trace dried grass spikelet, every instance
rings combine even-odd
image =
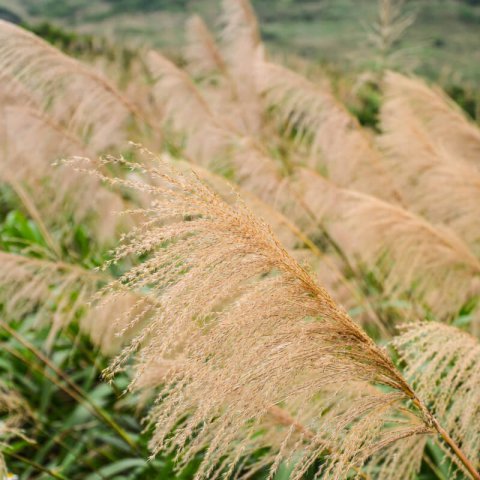
[[[88,147],[74,134],[65,129],[63,125],[57,123],[54,119],[43,112],[36,106],[25,105],[20,102],[9,105],[3,107],[2,114],[2,120],[5,124],[4,129],[9,137],[5,141],[13,143],[15,138],[14,133],[16,131],[20,134],[25,145],[19,141],[17,147],[22,146],[22,152],[35,145],[39,148],[42,157],[46,155],[53,158],[66,155],[71,149],[75,148],[79,153],[88,152]],[[48,138],[52,135],[51,131],[55,132],[58,137],[54,139]],[[57,140],[52,146],[52,140]],[[31,133],[28,129],[28,126],[32,129]],[[48,137],[46,139],[42,138],[44,136]]]
[[[453,102],[444,92],[437,87],[429,86],[419,78],[411,78],[390,71],[385,77],[385,94],[387,99],[395,100],[408,106],[423,125],[430,138],[432,143],[444,149],[454,158],[463,158],[470,161],[478,168],[480,167],[480,128],[467,118],[458,105]]]
[[[222,25],[223,23],[222,37],[227,44],[234,44],[248,41],[249,45],[253,48],[261,46],[261,40],[259,24],[253,8],[249,0],[224,0],[222,6],[223,10],[222,15]]]
[[[378,17],[375,23],[373,23],[369,29],[368,36],[369,43],[374,47],[377,52],[377,59],[378,65],[381,69],[392,68],[397,63],[402,52],[398,47],[399,40],[403,37],[405,32],[415,21],[415,15],[404,13],[405,0],[379,0],[378,5]]]
[[[367,462],[363,470],[367,478],[376,478],[388,480],[411,480],[416,478],[421,468],[423,455],[427,444],[428,436],[419,434],[394,443],[388,446],[379,452],[376,452]]]
[[[290,215],[290,219],[281,213],[278,209],[264,201],[255,194],[229,182],[223,177],[215,174],[199,166],[173,159],[169,155],[163,154],[162,159],[166,162],[175,162],[177,167],[181,171],[193,170],[200,178],[224,200],[228,203],[236,203],[239,196],[255,215],[267,223],[272,229],[275,235],[287,249],[290,254],[314,275],[319,278],[321,284],[326,286],[337,303],[348,308],[362,307],[363,313],[358,316],[357,320],[362,324],[373,323],[382,331],[388,335],[382,322],[375,313],[361,291],[351,281],[347,279],[342,269],[343,265],[339,259],[320,250],[302,228],[294,221],[298,216],[298,212],[287,211]],[[144,166],[153,166],[156,162],[156,156],[145,150],[141,161]],[[151,196],[146,192],[141,192],[139,205],[147,206],[151,200]],[[151,182],[150,178],[143,176],[142,181]],[[309,223],[309,227],[315,228]]]
[[[223,119],[217,119],[204,99],[186,72],[179,68],[159,53],[151,51],[148,55],[148,67],[154,78],[155,83],[153,93],[156,100],[162,107],[165,121],[171,122],[174,131],[182,132],[185,136],[185,152],[188,157],[192,157],[198,163],[205,166],[213,167],[220,162],[219,153],[225,150],[228,144],[228,126],[222,126]]]
[[[2,156],[0,160],[0,181],[9,184],[18,196],[33,219],[49,228],[54,227],[62,232],[67,240],[72,230],[67,220],[71,219],[78,224],[83,222],[89,225],[100,243],[112,241],[120,226],[127,221],[112,213],[124,210],[124,204],[120,196],[101,185],[96,179],[73,172],[69,169],[52,167],[52,163],[63,156],[88,151],[76,137],[48,117],[33,108],[17,106],[9,106],[4,110],[0,120],[0,132],[2,132]],[[44,227],[42,234],[48,238],[48,233]]]
[[[156,428],[150,445],[154,454],[165,448],[180,448],[180,462],[188,462],[196,452],[204,451],[204,460],[195,478],[240,477],[249,467],[243,463],[244,458],[262,446],[271,446],[269,461],[275,466],[280,460],[300,456],[291,478],[298,479],[319,456],[326,455],[321,471],[324,478],[344,478],[352,468],[359,468],[378,449],[414,436],[432,433],[433,420],[389,359],[310,276],[282,247],[265,224],[252,215],[242,202],[229,206],[192,174],[182,174],[159,160],[158,165],[147,170],[139,165],[130,165],[155,178],[155,185],[123,180],[116,181],[128,187],[148,190],[154,199],[150,208],[145,211],[146,223],[127,237],[114,256],[114,262],[133,254],[145,256],[145,262],[134,267],[104,290],[112,299],[134,289],[153,297],[159,306],[145,328],[110,368],[112,373],[136,352],[135,371],[131,385],[132,390],[149,383],[160,362],[176,360],[163,380],[156,406],[149,417]],[[296,416],[279,415],[276,406],[298,413],[310,412],[310,423],[303,429],[294,420]],[[264,437],[258,433],[274,414],[283,418],[277,427],[277,434]],[[408,404],[410,399],[420,410]]]
[[[194,74],[207,75],[214,73],[220,73],[223,75],[228,75],[228,68],[219,49],[216,44],[215,39],[202,19],[199,15],[194,15],[188,19],[186,27],[188,43],[185,53],[189,68]]]
[[[70,130],[75,132],[97,151],[112,143],[115,139],[114,133],[121,131],[120,127],[130,114],[139,118],[141,113],[118,90],[99,74],[76,60],[62,53],[41,39],[19,27],[2,20],[0,24],[0,78],[4,83],[13,77],[30,91],[39,104],[55,118]]]
[[[264,202],[254,194],[230,183],[222,177],[214,174],[200,167],[189,165],[183,167],[191,169],[216,193],[229,204],[238,202],[239,196],[254,214],[268,224],[277,238],[290,254],[325,286],[338,304],[347,308],[354,308],[361,305],[364,311],[356,320],[363,324],[373,323],[383,331],[385,327],[371,310],[362,294],[346,277],[342,270],[342,265],[338,258],[322,252],[308,236],[296,223],[285,216],[276,209]]]
[[[412,324],[405,327],[402,335],[395,338],[394,345],[406,365],[405,376],[430,407],[436,417],[475,465],[480,466],[480,371],[478,367],[480,363],[480,346],[478,339],[454,327],[429,322],[429,323]],[[422,456],[419,450],[416,455]]]
[[[131,58],[127,72],[120,73],[121,77],[118,81],[122,87],[122,91],[132,104],[136,106],[140,112],[144,121],[136,124],[133,133],[129,127],[129,138],[138,136],[152,148],[162,148],[165,142],[165,133],[161,126],[163,114],[161,106],[157,105],[153,98],[152,91],[151,77],[146,64],[146,52],[144,48],[137,47],[136,53],[135,57]]]
[[[41,105],[26,86],[14,76],[2,72],[1,77],[3,81],[0,87],[0,103],[2,110],[8,106],[12,106],[13,105],[34,108],[39,111],[41,110]]]
[[[200,167],[186,163],[182,166],[187,171],[191,169],[198,175],[200,179],[204,182],[225,201],[230,204],[235,204],[240,196],[255,215],[263,219],[272,229],[281,242],[290,252],[305,247],[309,240],[295,223],[287,218],[279,211],[263,201],[257,196],[251,192],[229,182],[223,177]]]
[[[122,312],[134,312],[145,307],[143,297],[128,294],[117,302],[108,303],[108,308],[97,309],[93,315],[88,304],[94,294],[110,280],[109,276],[90,271],[74,264],[0,251],[0,262],[2,266],[0,273],[0,299],[3,315],[8,319],[21,319],[30,314],[35,314],[38,326],[49,325],[50,331],[46,346],[49,346],[60,330],[72,322],[79,320],[82,329],[89,334],[93,342],[106,354],[117,353],[123,341],[115,334],[125,329],[125,334],[129,334],[127,326],[119,322]]]
[[[201,83],[202,95],[206,100],[211,110],[217,115],[225,119],[236,129],[245,134],[250,133],[249,128],[250,116],[249,105],[244,102],[239,93],[236,79],[232,74],[229,67],[216,43],[213,35],[199,16],[193,15],[187,23],[187,33],[188,43],[186,48],[187,70],[197,77]],[[257,134],[257,131],[252,133]]]
[[[174,163],[179,171],[192,171],[227,203],[235,203],[240,196],[245,203],[255,214],[266,222],[289,251],[297,253],[304,261],[309,252],[320,257],[324,256],[302,230],[301,226],[297,225],[294,220],[287,217],[274,205],[267,203],[259,196],[237,184],[232,183],[224,177],[196,164],[174,158],[167,153],[162,153],[161,158],[165,163]],[[147,170],[155,165],[158,158],[146,148],[132,142],[131,145],[136,148],[141,158],[140,162]],[[137,191],[133,193],[134,202],[143,207],[148,207],[152,200],[150,191]],[[142,181],[155,186],[155,181],[151,177],[141,174],[137,171],[126,175],[127,180]],[[111,162],[115,160],[110,157]]]
[[[300,226],[312,220],[305,207],[300,204],[288,187],[288,179],[284,177],[281,166],[270,157],[263,146],[255,139],[237,130],[228,121],[214,113],[186,73],[157,53],[151,52],[149,59],[151,71],[157,78],[155,93],[165,104],[167,115],[177,130],[185,132],[186,156],[191,162],[222,171],[230,169],[236,182],[245,189],[252,192],[265,202],[277,208],[288,217],[298,221]]]
[[[12,389],[2,382],[0,382],[0,478],[8,478],[6,466],[2,453],[3,448],[8,445],[9,439],[16,437],[22,437],[27,440],[23,435],[20,429],[22,424],[30,415],[26,402]]]
[[[267,105],[274,107],[283,125],[286,125],[288,132],[295,133],[295,141],[299,144],[307,145],[309,150],[309,166],[320,171],[326,170],[326,176],[340,186],[346,186],[390,200],[399,200],[399,196],[376,148],[359,124],[335,98],[327,86],[315,84],[299,74],[279,65],[263,62],[257,65],[259,83]]]
[[[478,288],[478,276],[480,272],[480,263],[467,246],[454,232],[443,226],[431,224],[423,218],[403,208],[363,193],[337,187],[312,171],[304,170],[297,173],[297,190],[303,192],[304,200],[318,216],[319,221],[325,221],[329,231],[349,257],[353,259],[357,256],[371,268],[379,265],[385,276],[383,284],[386,294],[406,292],[428,305],[437,315],[443,316],[456,313],[463,303],[475,293],[472,289]]]
[[[236,203],[240,195],[246,204],[255,214],[266,222],[290,252],[300,248],[304,249],[310,243],[311,249],[315,247],[296,224],[270,205],[261,200],[258,196],[236,184],[230,183],[226,178],[211,171],[201,166],[173,158],[168,153],[163,153],[161,157],[165,163],[174,163],[179,171],[192,171],[228,204]],[[157,157],[144,148],[141,158],[141,164],[148,169],[156,165]],[[149,192],[137,192],[138,204],[144,207],[148,207],[153,199]],[[127,176],[126,178],[140,180],[155,185],[155,180],[144,175],[139,175],[137,171],[134,175]]]
[[[148,54],[148,65],[155,81],[153,93],[158,103],[162,105],[166,122],[170,122],[173,130],[184,134],[185,155],[201,165],[217,170],[224,170],[229,168],[226,158],[235,154],[237,150],[242,150],[242,143],[247,143],[248,138],[241,129],[239,130],[235,121],[231,121],[230,115],[225,115],[214,110],[186,72],[182,70],[160,54],[153,51]],[[248,166],[255,170],[259,170],[255,163],[250,161]],[[237,165],[242,166],[244,162],[238,161]],[[234,108],[234,113],[239,111]]]
[[[480,215],[480,172],[472,163],[463,159],[460,151],[456,154],[444,147],[441,142],[430,136],[426,127],[402,97],[387,98],[382,108],[381,117],[384,132],[379,140],[398,186],[406,203],[417,212],[425,216],[433,222],[446,224],[465,240],[476,253],[480,255],[480,227],[477,222]]]
[[[238,102],[243,106],[244,113],[243,118],[248,132],[253,136],[261,131],[262,121],[262,107],[257,91],[255,70],[257,61],[264,58],[264,48],[261,40],[258,22],[249,0],[223,0],[222,7],[221,23],[222,27],[221,34],[222,52],[235,85],[235,92],[238,98]]]

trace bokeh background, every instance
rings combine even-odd
[[[184,22],[191,14],[198,13],[213,27],[220,7],[216,0],[0,0],[0,17],[19,23],[37,25],[41,22],[48,22],[71,31],[97,35],[133,45],[144,44],[174,50],[184,43]],[[253,5],[259,18],[264,41],[273,51],[295,53],[319,62],[328,62],[343,70],[350,70],[353,66],[362,67],[369,61],[370,53],[367,31],[377,16],[377,0],[253,0]],[[405,4],[404,10],[416,16],[415,22],[400,42],[404,53],[404,65],[429,78],[457,84],[467,82],[474,83],[480,81],[480,0],[409,0]]]

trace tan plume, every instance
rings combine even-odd
[[[186,50],[186,57],[188,61],[190,69],[196,74],[201,74],[206,75],[214,72],[218,72],[224,75],[227,74],[228,68],[222,55],[216,44],[214,37],[200,16],[194,15],[189,19],[186,27],[188,40],[188,46]]]
[[[480,168],[480,128],[466,117],[465,113],[438,87],[430,86],[424,81],[418,78],[408,77],[395,72],[389,72],[385,79],[385,94],[388,99],[395,100],[406,105],[410,108],[419,121],[421,121],[433,143],[446,150],[451,156],[468,160],[476,167]]]
[[[287,126],[288,131],[295,132],[297,142],[306,144],[309,150],[308,161],[309,166],[323,173],[338,185],[353,188],[390,200],[399,201],[398,194],[379,153],[371,140],[362,129],[358,122],[332,94],[328,86],[313,83],[302,76],[279,65],[264,62],[257,65],[259,82],[264,93],[267,104],[274,107],[280,118],[281,122]]]
[[[366,194],[338,187],[312,171],[304,170],[298,173],[298,185],[297,190],[303,192],[304,200],[318,216],[319,221],[326,221],[327,228],[350,258],[358,257],[372,269],[379,268],[385,276],[384,287],[386,292],[392,294],[396,291],[408,292],[427,304],[437,315],[454,314],[466,300],[475,294],[480,272],[480,262],[461,239],[451,230],[443,226],[433,225],[423,218],[401,207]]]
[[[91,271],[73,263],[45,259],[19,254],[0,251],[0,260],[2,267],[0,274],[0,295],[4,316],[8,319],[19,319],[36,311],[38,326],[48,325],[50,329],[50,336],[47,342],[47,347],[62,328],[77,320],[85,331],[104,353],[116,353],[123,342],[116,334],[123,331],[128,335],[128,325],[120,323],[122,313],[127,312],[131,315],[143,309],[145,315],[148,301],[137,295],[127,295],[118,302],[109,303],[108,308],[97,309],[93,315],[88,305],[95,293],[110,280],[109,276]]]
[[[239,79],[232,74],[231,67],[226,61],[222,52],[217,45],[214,37],[200,17],[195,15],[187,23],[187,32],[188,44],[186,50],[187,70],[197,77],[202,84],[202,94],[208,103],[210,109],[217,115],[225,119],[238,130],[246,134],[255,132],[250,132],[250,107],[241,97],[237,83]]]
[[[146,170],[140,165],[127,165],[153,177],[156,185],[116,180],[126,187],[144,189],[154,196],[150,209],[145,210],[146,223],[130,235],[114,256],[114,262],[134,254],[146,255],[145,262],[131,269],[104,290],[106,295],[121,296],[125,291],[140,290],[152,296],[160,306],[141,333],[112,365],[113,372],[136,351],[136,366],[131,388],[141,387],[161,359],[181,358],[167,373],[159,394],[159,403],[149,415],[155,430],[151,443],[153,454],[168,447],[181,449],[180,460],[183,465],[197,452],[206,448],[203,461],[196,475],[198,479],[235,475],[245,456],[267,443],[274,450],[268,461],[278,466],[278,459],[291,459],[293,453],[303,459],[295,465],[292,478],[299,479],[319,455],[327,454],[326,461],[320,468],[325,478],[343,478],[352,469],[359,468],[378,450],[416,435],[440,433],[439,425],[400,374],[384,351],[377,346],[286,251],[275,238],[267,225],[253,216],[241,201],[229,206],[191,173],[181,173],[159,160],[157,165]],[[274,437],[257,435],[276,404],[292,411],[292,419],[307,413],[309,435],[293,421]],[[473,465],[464,457],[465,466],[479,479]],[[449,441],[451,449],[458,446]]]
[[[359,288],[348,279],[342,270],[342,262],[332,254],[328,254],[319,249],[309,236],[294,221],[289,219],[270,205],[264,202],[254,194],[228,182],[225,178],[214,174],[203,168],[185,163],[184,168],[191,169],[220,196],[228,203],[234,203],[241,197],[250,210],[271,227],[275,235],[287,249],[294,258],[317,275],[321,284],[327,287],[337,303],[347,308],[352,308],[360,306],[365,309],[365,314],[360,316],[360,321],[374,324],[388,337],[384,324]],[[182,164],[177,161],[177,168]]]
[[[98,73],[76,60],[64,54],[41,39],[23,29],[5,21],[0,20],[0,77],[4,82],[13,77],[26,88],[43,108],[49,111],[52,116],[66,125],[98,150],[112,143],[114,133],[119,131],[121,123],[130,115],[142,117],[137,108],[106,79]],[[89,94],[85,95],[86,90]]]
[[[223,0],[221,20],[222,27],[221,34],[221,50],[235,84],[235,92],[239,102],[243,107],[243,118],[248,132],[253,136],[260,132],[263,119],[262,108],[257,89],[255,69],[257,61],[264,58],[265,53],[260,34],[257,18],[249,0]]]
[[[54,227],[62,231],[62,236],[67,240],[71,233],[69,219],[73,219],[76,223],[85,222],[95,234],[100,243],[111,241],[121,224],[127,221],[112,213],[125,210],[124,202],[118,194],[103,187],[97,180],[61,167],[55,167],[51,164],[63,156],[89,152],[77,138],[51,119],[32,107],[10,106],[5,108],[0,119],[0,133],[3,126],[2,147],[0,181],[9,185],[15,192],[32,218],[36,220],[45,237],[49,241],[49,230]],[[50,246],[58,254],[58,247],[53,247],[50,241]]]
[[[381,115],[383,133],[380,139],[380,144],[383,148],[391,171],[406,203],[415,211],[436,223],[442,223],[452,228],[476,253],[480,255],[480,227],[477,222],[480,215],[480,172],[472,163],[463,158],[461,150],[455,153],[433,138],[428,132],[428,128],[415,113],[414,109],[401,97],[389,97],[383,105]]]
[[[222,117],[215,114],[187,74],[156,52],[151,52],[149,59],[151,69],[156,78],[155,94],[160,101],[165,102],[166,116],[172,123],[175,130],[184,133],[186,142],[185,155],[188,160],[221,172],[228,172],[241,187],[252,192],[262,200],[278,209],[301,226],[312,219],[289,189],[288,182],[280,162],[271,158],[263,145],[256,139],[244,134]],[[208,136],[209,142],[204,141]]]

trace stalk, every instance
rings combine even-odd
[[[480,474],[470,460],[469,460],[449,434],[439,423],[436,418],[432,417],[432,421],[433,425],[438,433],[445,442],[455,454],[470,474],[474,480],[480,480]]]
[[[412,399],[414,404],[424,415],[426,423],[431,425],[444,442],[445,442],[468,472],[474,480],[480,480],[480,473],[450,435],[441,425],[434,415],[424,404],[424,403],[415,396]]]
[[[58,480],[69,480],[60,473],[43,466],[29,459],[18,454],[5,449],[2,453],[19,461],[26,464],[40,472],[46,473],[49,476]]]

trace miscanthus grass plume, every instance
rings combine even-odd
[[[429,223],[425,218],[407,209],[353,189],[340,188],[319,175],[307,170],[299,170],[296,176],[296,189],[303,194],[304,202],[311,206],[319,221],[325,224],[332,236],[350,258],[358,258],[372,270],[377,269],[381,274],[383,287],[388,296],[408,292],[412,300],[427,304],[439,319],[454,315],[466,301],[478,295],[478,278],[480,274],[480,262],[469,247],[455,231],[443,225]],[[474,321],[471,329],[476,329]]]
[[[478,367],[480,360],[480,346],[478,338],[456,328],[434,322],[423,322],[404,326],[402,335],[398,336],[393,343],[406,366],[404,374],[417,393],[429,404],[431,410],[449,433],[475,465],[480,465],[480,406],[478,400],[480,393],[480,373]]]
[[[425,81],[418,78],[409,77],[396,72],[388,72],[385,79],[385,92],[386,98],[409,107],[417,119],[422,123],[432,142],[438,145],[452,155],[469,161],[478,168],[480,156],[480,129],[475,123],[471,121],[453,100],[437,86],[428,85]]]
[[[388,83],[386,100],[382,106],[381,119],[383,133],[379,140],[380,146],[384,149],[386,162],[405,201],[411,209],[424,216],[433,222],[447,225],[456,231],[468,244],[478,256],[479,251],[480,233],[477,220],[479,214],[480,196],[480,172],[477,165],[470,161],[469,156],[474,142],[463,137],[467,132],[480,134],[480,130],[469,124],[463,118],[464,130],[458,125],[443,139],[435,137],[440,134],[431,129],[440,127],[437,123],[433,126],[417,113],[418,108],[415,103],[408,102],[409,97],[395,94],[395,86]],[[389,81],[410,84],[415,82],[392,75],[388,77]],[[451,147],[456,135],[458,144],[455,149]],[[460,113],[451,108],[451,112],[452,118]]]
[[[118,162],[149,177],[154,181],[102,179],[130,188],[148,191],[152,198],[151,206],[145,210],[145,223],[128,235],[113,256],[112,263],[133,255],[140,255],[146,259],[105,288],[106,300],[97,299],[102,306],[132,291],[140,291],[151,298],[155,306],[145,318],[133,314],[129,328],[141,320],[144,324],[140,333],[113,363],[109,373],[115,373],[132,356],[134,372],[130,388],[157,388],[157,403],[148,417],[154,429],[151,445],[153,455],[164,449],[177,449],[180,465],[185,464],[198,452],[204,451],[203,461],[196,475],[198,479],[220,477],[248,478],[248,471],[259,465],[247,464],[248,455],[263,447],[269,447],[261,462],[270,463],[272,475],[282,459],[294,463],[292,478],[299,478],[320,458],[324,460],[314,467],[322,478],[343,478],[351,472],[355,475],[384,449],[418,436],[431,435],[458,456],[460,465],[474,478],[480,478],[470,460],[444,429],[397,369],[385,350],[377,346],[287,252],[264,222],[253,215],[240,199],[234,204],[227,204],[191,172],[180,172],[168,163],[159,159],[148,169],[120,158],[103,161]],[[82,159],[71,159],[76,168],[89,170]],[[266,435],[258,435],[272,421],[278,425]]]
[[[311,223],[312,217],[307,206],[300,203],[297,195],[291,190],[285,170],[280,163],[270,156],[267,148],[255,138],[239,130],[228,119],[214,112],[188,75],[162,56],[152,51],[149,56],[149,67],[155,79],[154,94],[164,103],[166,128],[173,127],[174,131],[184,135],[185,155],[193,163],[198,163],[220,173],[228,172],[241,187],[253,193],[262,200],[293,219],[301,225]],[[210,140],[205,143],[205,137]]]
[[[335,97],[328,85],[312,82],[303,76],[280,65],[266,62],[260,62],[256,64],[259,88],[264,94],[264,100],[267,106],[272,109],[278,120],[293,135],[295,144],[306,147],[305,159],[308,166],[322,173],[336,183],[370,193],[392,201],[398,201],[399,196],[388,171],[382,161],[381,156],[367,132],[361,129],[358,122]]]
[[[8,320],[25,317],[36,311],[36,325],[39,329],[45,325],[49,325],[49,336],[45,343],[47,350],[61,330],[75,321],[79,321],[81,328],[90,335],[93,342],[106,354],[116,354],[122,342],[116,335],[118,331],[111,321],[112,316],[121,316],[122,311],[135,312],[138,304],[143,304],[143,296],[127,295],[117,302],[110,302],[107,307],[92,312],[89,303],[91,299],[99,289],[110,281],[112,277],[106,274],[101,274],[74,263],[54,259],[40,258],[33,252],[16,253],[0,251],[0,260],[2,267],[0,274],[0,299],[3,317]],[[126,325],[124,334],[128,336],[128,329]]]
[[[143,115],[137,107],[106,78],[92,68],[61,52],[38,37],[8,22],[0,20],[0,79],[7,85],[12,83],[21,85],[41,108],[59,120],[98,151],[119,139],[114,136],[122,131],[122,126],[130,116],[143,120]]]
[[[95,179],[79,175],[67,169],[53,168],[52,163],[65,155],[84,154],[89,151],[81,141],[39,110],[18,105],[5,107],[0,118],[0,138],[2,142],[0,183],[8,185],[23,203],[25,208],[41,227],[53,250],[59,255],[59,248],[49,234],[48,229],[64,230],[63,235],[67,236],[68,232],[65,226],[69,219],[89,225],[95,231],[97,240],[101,243],[111,241],[118,226],[118,218],[111,215],[111,211],[120,211],[124,208],[122,199],[117,195],[99,186]],[[25,135],[19,136],[18,131],[26,131]]]

